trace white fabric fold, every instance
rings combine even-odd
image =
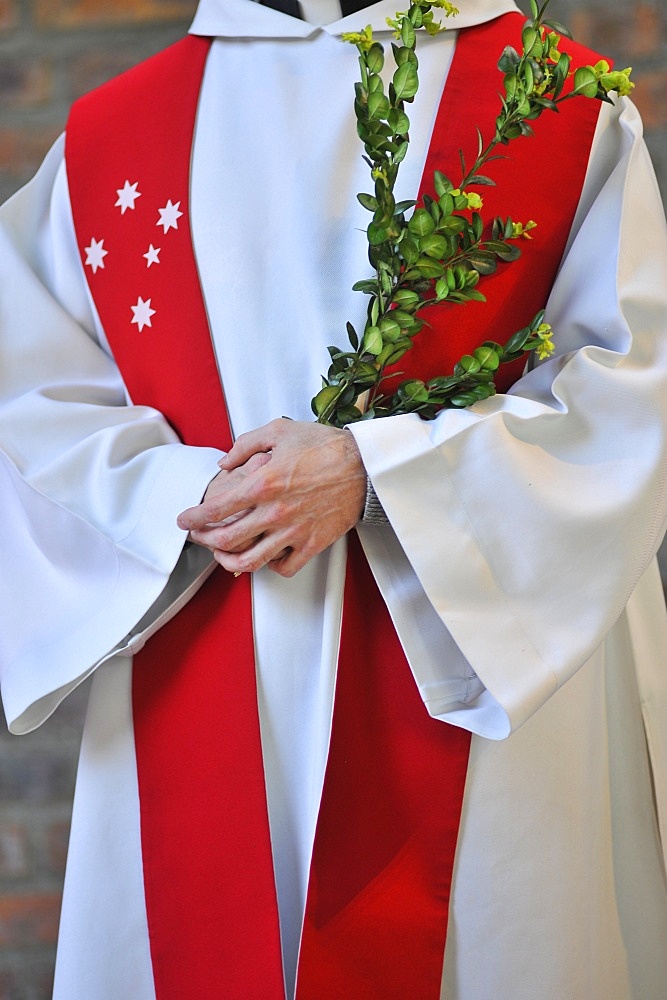
[[[446,410],[431,424],[411,415],[355,425],[352,429],[374,486],[404,550],[406,573],[410,564],[461,653],[506,715],[509,726],[496,719],[500,737],[526,720],[589,658],[617,619],[662,536],[666,522],[664,495],[667,345],[656,333],[667,326],[667,236],[655,216],[656,190],[635,110],[621,101],[615,109],[604,108],[584,195],[588,214],[579,220],[548,305],[547,318],[554,327],[558,356],[525,375],[506,396],[496,396],[463,412]],[[401,605],[400,595],[393,596],[390,575],[396,575],[396,560],[374,559],[370,557],[390,607]],[[489,737],[487,704],[477,726],[466,711],[466,725]],[[410,658],[418,678],[425,665],[420,647]],[[457,714],[434,712],[455,723]]]

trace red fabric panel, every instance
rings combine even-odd
[[[282,961],[258,721],[252,629],[248,619],[250,579],[217,572],[180,614],[154,636],[147,648],[135,658],[133,696],[146,897],[157,1000],[181,1000],[192,996],[284,1000]]]
[[[439,998],[452,872],[471,734],[431,718],[425,709],[386,608],[381,598],[355,533],[350,535],[342,636],[331,745],[313,857],[296,1000],[372,1000]]]
[[[232,442],[192,246],[189,213],[190,156],[198,97],[210,40],[190,36],[74,104],[67,129],[66,154],[74,220],[85,272],[99,315],[132,400],[153,406],[165,415],[182,439],[193,445],[229,448]],[[85,263],[85,250],[92,238],[105,241],[104,266],[94,272]],[[152,303],[151,325],[139,330],[131,312],[139,297]],[[126,180],[140,192],[132,208],[123,211],[115,204]],[[159,224],[160,212],[170,201],[183,214],[167,232]],[[144,255],[151,244],[160,249],[160,263],[149,266]],[[92,163],[90,151],[99,151]]]

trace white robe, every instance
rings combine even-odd
[[[352,429],[392,528],[360,526],[360,535],[430,713],[474,733],[455,873],[443,992],[449,1000],[585,997],[595,1000],[660,1000],[667,980],[667,898],[653,795],[665,807],[667,698],[663,660],[667,631],[653,556],[664,529],[665,413],[667,247],[657,191],[633,105],[603,106],[582,198],[549,308],[559,356],[526,375],[510,393],[426,423],[410,416],[366,423]],[[56,1000],[150,1000],[154,997],[142,891],[137,794],[130,709],[131,654],[191,594],[211,568],[206,552],[184,544],[174,516],[202,497],[219,453],[182,446],[159,414],[129,402],[89,300],[73,232],[60,142],[34,181],[6,205],[0,217],[0,470],[3,492],[2,547],[12,574],[3,574],[0,655],[5,712],[15,733],[33,729],[96,667],[77,787],[56,980]],[[241,0],[203,0],[192,30],[217,37],[207,65],[197,121],[191,191],[195,248],[233,429],[237,434],[282,414],[306,420],[330,342],[343,342],[345,318],[360,322],[366,301],[349,287],[366,271],[365,214],[354,197],[369,186],[351,116],[357,54],[335,36],[370,21],[378,31],[396,6],[389,0],[322,30]],[[308,864],[327,750],[346,544],[342,540],[289,581],[262,570],[253,581],[259,695],[288,990],[292,989]],[[456,39],[452,34],[420,39],[421,90],[410,111],[412,144],[399,181],[401,198],[417,190],[432,120]],[[475,0],[455,22],[465,26],[514,8],[509,1]]]

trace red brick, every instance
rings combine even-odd
[[[14,174],[18,174],[37,167],[50,146],[62,129],[55,126],[46,127],[0,127],[0,171],[6,171]]]
[[[59,821],[51,824],[46,833],[46,847],[45,858],[52,873],[57,874],[64,872],[67,855],[69,837],[70,825],[69,821]]]
[[[638,78],[632,96],[642,116],[645,128],[649,131],[667,128],[667,104],[664,97],[667,92],[667,69],[650,73],[645,73]]]
[[[665,18],[664,11],[657,6],[647,3],[640,3],[628,10],[634,10],[634,17],[630,23],[624,51],[631,57],[646,57],[658,54],[664,41],[664,32]]]
[[[116,25],[152,22],[165,23],[187,18],[193,15],[197,5],[195,0],[114,0],[113,4],[105,0],[34,0],[34,14],[37,25],[41,27],[67,28],[98,25]]]
[[[19,823],[3,822],[0,826],[0,878],[21,878],[30,872],[30,865],[27,833],[25,827]]]
[[[576,40],[605,54],[617,53],[620,60],[657,55],[660,51],[664,40],[664,16],[659,7],[653,4],[645,2],[616,11],[610,11],[607,6],[592,6],[574,11],[568,16],[569,25]]]
[[[0,1000],[51,1000],[53,992],[54,967],[53,949],[49,947],[45,956],[36,957],[33,951],[20,958],[16,956],[6,962],[0,955]]]
[[[17,26],[19,18],[18,15],[18,8],[16,0],[0,0],[0,33],[9,32]]]
[[[50,892],[0,897],[0,947],[20,947],[38,944],[51,944],[56,942],[61,902],[61,893]]]
[[[51,66],[47,61],[29,61],[17,58],[5,58],[0,65],[0,100],[5,109],[22,109],[43,105],[53,98],[53,76]]]

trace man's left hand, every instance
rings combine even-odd
[[[182,512],[178,518],[179,527],[189,530],[192,541],[210,549],[219,563],[231,573],[252,572],[266,565],[282,576],[291,577],[314,556],[325,549],[356,524],[363,510],[366,485],[366,473],[353,435],[346,431],[314,423],[293,421],[281,418],[239,437],[227,455],[220,461],[221,473],[211,482],[201,504]]]

